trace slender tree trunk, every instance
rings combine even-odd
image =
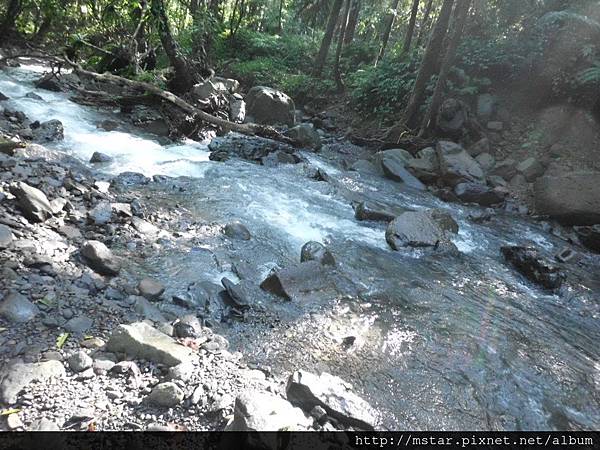
[[[437,59],[440,53],[443,40],[446,34],[454,0],[444,0],[436,25],[429,42],[418,73],[409,102],[405,109],[403,120],[408,128],[415,128],[418,124],[417,120],[420,106],[424,102],[426,86],[434,72]]]
[[[341,93],[344,89],[344,86],[342,80],[339,66],[340,62],[341,54],[343,49],[349,14],[352,0],[345,0],[345,7],[344,12],[342,17],[342,21],[338,38],[334,67],[334,76],[337,88]]]
[[[397,11],[399,2],[399,0],[393,0],[392,8],[392,12],[385,17],[383,27],[382,38],[382,42],[379,53],[377,57],[375,65],[379,63],[384,56],[389,40],[389,39]]]
[[[320,49],[316,59],[314,73],[316,77],[321,76],[333,37],[334,32],[342,6],[343,0],[334,0],[334,3],[330,12],[325,34],[321,43]]]
[[[419,47],[421,43],[424,36],[427,32],[433,4],[434,0],[429,0],[426,7],[423,18],[421,22],[418,38],[416,43],[416,47]]]
[[[354,39],[354,37],[358,23],[360,13],[361,5],[361,0],[352,0],[352,8],[349,15],[344,41],[344,45],[350,45]]]
[[[442,102],[442,97],[447,79],[455,58],[457,49],[460,44],[468,16],[469,9],[471,4],[471,0],[463,0],[455,6],[454,17],[454,31],[447,48],[435,88],[429,108],[423,120],[420,135],[434,128],[436,115]]]
[[[8,37],[10,35],[15,31],[16,27],[16,21],[21,12],[22,8],[22,4],[21,0],[9,0],[6,10],[5,16],[0,24],[0,36]]]
[[[278,28],[277,30],[278,34],[281,34],[283,30],[283,14],[284,0],[280,0],[279,2],[278,19]]]
[[[177,93],[187,92],[197,81],[196,71],[187,59],[182,55],[178,46],[172,35],[167,16],[163,0],[152,0],[151,5],[152,13],[157,23],[160,38],[162,45],[169,60],[175,71],[175,75],[172,81],[172,89]]]
[[[410,49],[411,45],[415,27],[418,10],[420,1],[418,0],[413,0],[413,2],[410,19],[404,43],[403,50],[406,54]]]

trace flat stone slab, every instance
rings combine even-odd
[[[60,378],[65,376],[66,372],[62,363],[54,360],[37,363],[15,363],[6,368],[1,375],[0,390],[0,402],[7,404],[14,404],[17,400],[19,392],[24,389],[27,385],[33,381],[44,381],[50,378]]]

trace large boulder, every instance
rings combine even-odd
[[[81,255],[88,266],[100,274],[104,275],[113,276],[118,274],[120,270],[120,262],[113,254],[111,250],[106,247],[101,241],[91,240],[84,243],[80,250]]]
[[[320,150],[322,146],[321,137],[312,124],[303,123],[294,127],[290,129],[286,132],[286,136],[287,136],[303,147],[310,148],[314,150]]]
[[[294,405],[298,406],[306,412],[310,412],[314,407],[318,406],[324,409],[328,415],[334,418],[343,424],[364,430],[373,430],[377,424],[377,417],[376,412],[367,402],[352,391],[352,386],[340,378],[327,373],[317,375],[301,370],[292,374],[288,380],[286,391],[288,400]]]
[[[438,178],[439,164],[435,148],[429,147],[422,150],[418,153],[418,158],[411,158],[406,161],[406,168],[420,180],[426,183],[434,182]]]
[[[600,195],[598,195],[598,186],[600,186],[600,172],[588,171],[581,171],[541,177],[534,184],[535,208],[537,214],[549,216],[565,224],[572,225],[592,225],[600,223]]]
[[[193,359],[191,349],[179,344],[169,336],[157,330],[144,322],[137,322],[129,325],[119,325],[110,338],[106,345],[108,351],[123,353],[130,356],[144,359],[169,366],[174,366]]]
[[[37,142],[49,142],[64,139],[64,131],[63,124],[58,120],[54,119],[42,123],[37,127],[32,130],[33,139]]]
[[[457,184],[454,189],[454,192],[461,201],[467,203],[474,203],[483,206],[490,206],[502,203],[505,197],[505,192],[498,189],[492,188],[480,183],[465,182]]]
[[[398,182],[401,182],[408,186],[418,190],[425,190],[425,186],[413,175],[404,167],[406,163],[395,155],[384,155],[381,161],[381,166],[386,177]]]
[[[540,255],[537,250],[531,247],[509,246],[501,247],[501,251],[506,260],[510,263],[523,275],[529,280],[547,289],[553,290],[560,288],[565,278],[564,273],[552,262],[548,259]]]
[[[246,97],[247,111],[247,121],[250,117],[255,123],[272,125],[277,124],[285,124],[291,126],[295,125],[295,105],[293,101],[289,96],[282,92],[272,88],[263,86],[257,86],[250,89]]]
[[[208,147],[211,152],[209,158],[214,161],[224,161],[232,157],[236,157],[260,163],[266,157],[272,153],[279,151],[290,154],[294,154],[294,148],[289,145],[276,141],[270,139],[253,136],[248,136],[237,133],[231,132],[224,136],[215,138],[210,143]]]
[[[25,297],[16,291],[10,291],[4,299],[0,301],[0,317],[2,317],[10,322],[21,323],[27,322],[35,317],[39,312],[38,307],[32,303]]]
[[[386,231],[386,240],[392,249],[397,250],[407,247],[437,247],[441,244],[448,244],[447,234],[448,228],[444,229],[444,225],[439,222],[431,211],[407,211],[398,216],[398,217],[388,224]]]
[[[261,432],[270,431],[298,431],[305,430],[310,426],[312,421],[305,416],[301,409],[293,406],[287,401],[271,393],[256,391],[245,391],[236,398],[234,409],[234,417],[232,422],[226,428],[227,431],[257,431]],[[262,439],[269,439],[269,435],[265,435]],[[276,438],[275,434],[271,437]],[[259,436],[254,437],[261,439]]]
[[[48,199],[42,191],[23,182],[18,182],[11,186],[10,189],[11,193],[16,197],[18,204],[25,217],[29,220],[35,222],[42,222],[49,218],[52,214],[52,208]]]
[[[228,94],[229,91],[227,87],[223,82],[215,81],[214,79],[203,82],[197,84],[192,87],[191,94],[192,98],[197,101],[204,101],[208,99],[213,96],[223,95]]]
[[[450,141],[439,141],[436,146],[436,151],[439,163],[440,171],[442,177],[444,181],[453,186],[463,181],[480,182],[483,180],[485,175],[481,167],[474,158],[470,156],[466,150],[460,145]]]
[[[0,403],[7,404],[12,404],[16,403],[19,392],[24,389],[27,385],[33,381],[44,381],[50,378],[60,378],[66,376],[66,371],[61,361],[51,360],[50,361],[35,363],[25,363],[17,362],[6,367],[0,375]]]

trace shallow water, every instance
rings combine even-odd
[[[65,140],[54,147],[87,162],[95,150],[114,156],[115,161],[101,170],[112,175],[125,171],[174,176],[182,190],[175,193],[165,184],[153,183],[146,189],[157,201],[176,202],[190,211],[198,223],[221,224],[240,219],[252,232],[253,240],[221,249],[210,230],[194,235],[194,245],[165,247],[161,255],[137,262],[137,270],[153,273],[175,289],[184,289],[191,281],[208,280],[216,282],[224,275],[237,280],[230,260],[235,257],[251,265],[257,284],[272,267],[298,262],[301,245],[310,240],[322,241],[331,248],[350,287],[345,295],[317,298],[302,304],[277,302],[266,296],[259,306],[284,319],[276,326],[238,323],[228,327],[232,345],[256,363],[270,365],[277,374],[295,369],[326,370],[354,383],[358,391],[380,409],[383,427],[423,429],[600,429],[600,343],[599,271],[573,269],[570,286],[559,295],[546,294],[524,280],[502,261],[498,252],[501,245],[531,243],[553,254],[567,244],[528,219],[501,213],[487,224],[476,225],[466,218],[475,208],[444,203],[426,193],[402,190],[400,184],[340,169],[326,149],[321,155],[304,154],[312,165],[323,168],[333,180],[327,184],[306,178],[302,164],[270,168],[234,160],[223,163],[208,161],[207,145],[194,142],[162,146],[153,137],[134,131],[104,131],[95,127],[102,119],[118,119],[117,114],[103,113],[70,102],[65,95],[33,89],[31,82],[37,75],[34,66],[0,72],[0,91],[11,98],[7,104],[26,113],[31,120],[59,119],[65,126]],[[363,199],[376,200],[396,206],[416,209],[433,207],[447,209],[460,224],[460,232],[454,241],[461,252],[459,257],[433,256],[417,252],[391,252],[384,239],[385,225],[355,220],[351,202]],[[583,253],[587,267],[600,267],[599,257]],[[342,340],[349,335],[357,338],[353,347],[343,349]],[[31,90],[44,97],[45,103],[23,97]]]

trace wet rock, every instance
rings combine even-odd
[[[358,220],[367,220],[389,222],[406,210],[395,208],[376,202],[368,201],[358,203],[355,209],[355,218]]]
[[[140,281],[138,285],[138,289],[141,295],[147,299],[153,301],[158,300],[165,291],[165,287],[161,284],[155,280],[147,277]]]
[[[60,84],[56,75],[51,73],[47,73],[41,77],[37,82],[36,80],[35,86],[40,89],[43,89],[51,91],[58,92],[62,91]]]
[[[478,163],[466,151],[463,147],[453,142],[447,141],[439,141],[436,146],[437,157],[440,165],[440,172],[444,181],[452,186],[464,181],[479,182],[484,179],[484,172]]]
[[[5,101],[11,99],[5,95],[1,92],[0,93],[0,101]]]
[[[203,328],[199,318],[192,314],[190,314],[182,317],[176,321],[173,325],[173,331],[175,336],[181,338],[198,338],[203,336]]]
[[[33,139],[38,142],[49,142],[64,139],[64,131],[63,124],[58,120],[55,119],[40,123],[39,127],[32,130]]]
[[[112,131],[116,130],[119,126],[119,123],[115,121],[107,119],[108,120],[104,120],[97,124],[97,127],[106,131]],[[105,161],[89,161],[92,162],[107,162]],[[97,153],[99,152],[94,152]]]
[[[127,172],[121,172],[118,176],[113,179],[111,184],[114,186],[130,187],[132,186],[147,185],[152,180],[141,173],[135,172],[125,171]]]
[[[113,158],[110,156],[106,154],[99,152],[94,152],[91,157],[89,162],[92,163],[107,163],[112,162]]]
[[[225,429],[229,431],[278,431],[282,430],[291,431],[298,431],[305,430],[310,426],[311,422],[304,414],[301,409],[295,407],[287,401],[279,397],[269,393],[257,391],[245,391],[237,397],[235,401],[233,422]],[[268,443],[275,444],[277,437],[268,435],[251,437],[261,442],[254,442],[260,446],[251,448],[273,448]]]
[[[292,139],[302,147],[310,148],[316,150],[320,150],[322,146],[321,137],[312,124],[303,123],[294,127],[290,129],[285,133],[288,137]]]
[[[301,408],[306,412],[310,412],[315,406],[320,406],[331,416],[343,424],[364,430],[373,430],[377,423],[377,416],[375,410],[364,400],[352,391],[352,386],[340,378],[323,372],[320,376],[304,371],[297,371],[289,377],[286,389],[287,397],[292,404]]]
[[[120,270],[120,263],[110,250],[100,241],[91,240],[84,243],[80,250],[81,255],[88,266],[100,274],[104,275],[113,276],[118,274]]]
[[[174,366],[192,359],[192,353],[190,349],[179,344],[170,337],[143,322],[137,322],[129,325],[119,325],[113,333],[107,343],[106,347],[108,351],[124,353],[133,357],[142,358],[156,363],[160,363],[169,366]]]
[[[39,312],[39,308],[25,297],[16,291],[10,291],[3,300],[0,301],[0,316],[9,321],[15,323],[24,323],[33,319]]]
[[[537,250],[531,247],[509,246],[501,247],[501,251],[506,260],[512,264],[521,274],[531,281],[547,289],[553,290],[560,288],[565,278],[564,273],[554,264],[548,259],[540,255]]]
[[[74,334],[78,334],[80,335],[84,333],[90,329],[93,325],[93,320],[85,315],[80,315],[70,319],[64,324],[64,328]]]
[[[364,159],[360,159],[352,164],[349,168],[349,170],[358,172],[362,174],[375,175],[379,173],[378,168],[370,161]]]
[[[407,247],[435,247],[439,245],[441,241],[447,240],[445,232],[427,211],[408,211],[403,213],[391,222],[389,224],[386,230],[386,240],[392,249],[397,250]]]
[[[382,158],[381,165],[384,173],[386,177],[398,182],[401,182],[410,187],[419,190],[425,190],[425,186],[405,168],[405,162],[394,156],[389,156],[387,155]]]
[[[66,375],[65,369],[62,363],[58,361],[51,360],[51,361],[36,363],[14,363],[3,369],[0,378],[0,403],[8,404],[12,404],[16,403],[19,392],[24,389],[27,385],[33,381],[44,381],[50,378],[60,378]]]
[[[577,255],[577,253],[570,248],[567,247],[562,249],[555,255],[556,260],[562,263],[565,263],[570,261],[574,259]]]
[[[472,213],[468,214],[468,219],[472,222],[480,224],[483,223],[488,222],[492,219],[496,212],[492,209],[487,209],[483,211],[475,211]]]
[[[44,101],[44,99],[40,96],[37,94],[33,92],[29,92],[24,96],[27,98],[39,101]]]
[[[505,196],[502,192],[479,183],[466,182],[457,184],[454,189],[454,192],[461,201],[467,203],[474,203],[483,206],[490,206],[502,203],[504,200]]]
[[[13,234],[11,228],[5,225],[0,224],[0,249],[3,249],[8,248],[11,244],[13,240]]]
[[[174,382],[165,382],[157,385],[153,388],[147,399],[149,403],[160,406],[170,408],[176,406],[183,401],[184,393]]]
[[[68,358],[68,362],[69,366],[74,372],[78,373],[92,367],[93,361],[91,357],[83,350],[79,350],[73,354]]]
[[[592,226],[578,226],[574,227],[574,231],[575,231],[580,241],[584,246],[593,251],[600,254],[600,223]]]
[[[410,171],[415,176],[420,180],[426,183],[434,182],[438,178],[439,164],[434,148],[426,148],[421,151],[418,158],[411,158],[406,161],[406,169]]]
[[[272,271],[260,285],[261,289],[288,300],[300,299],[305,295],[311,292],[327,290],[332,288],[332,282],[327,275],[323,265],[316,261],[309,261],[277,270]]]
[[[246,97],[247,109],[248,116],[251,117],[253,122],[261,124],[273,125],[278,124],[285,124],[291,126],[295,125],[295,106],[293,101],[289,96],[282,92],[272,88],[261,86],[251,88]]]
[[[405,164],[408,160],[412,159],[411,153],[406,150],[399,148],[395,149],[389,149],[377,152],[371,157],[372,161],[375,165],[379,167],[383,170],[382,166],[384,159],[388,159],[395,160],[401,163],[401,164]]]
[[[296,155],[289,153],[277,150],[262,158],[261,159],[261,165],[268,167],[276,167],[282,164],[296,164],[301,161]]]
[[[244,287],[241,283],[237,285],[227,278],[225,276],[221,281],[221,282],[227,293],[230,301],[233,305],[235,307],[241,310],[249,308],[251,303],[248,293]]]
[[[580,172],[573,172],[541,177],[534,184],[535,210],[540,215],[546,215],[556,219],[564,224],[573,225],[589,225],[600,224],[600,195],[598,195],[598,186],[600,186],[600,172],[584,171]]]
[[[323,265],[328,265],[335,266],[335,258],[327,248],[321,243],[314,241],[309,241],[302,246],[301,251],[301,262],[311,261],[315,261],[319,262]]]
[[[224,228],[224,234],[229,237],[233,239],[246,240],[251,240],[251,235],[247,228],[242,223],[238,222],[233,222],[228,224]]]
[[[224,161],[232,157],[236,157],[256,162],[260,162],[265,157],[274,152],[279,151],[290,154],[294,153],[294,148],[286,144],[280,142],[265,138],[244,135],[237,133],[231,132],[224,136],[215,138],[210,143],[208,147],[211,152],[209,158],[214,161]]]
[[[500,187],[507,187],[508,183],[501,177],[496,175],[492,175],[487,178],[488,182],[491,186],[495,188]]]
[[[448,233],[457,234],[459,230],[459,226],[455,219],[449,213],[444,210],[438,209],[432,209],[426,211],[432,219],[442,230]]]
[[[23,182],[18,182],[10,186],[10,192],[16,197],[19,207],[27,219],[33,222],[42,222],[49,218],[52,214],[52,207],[47,197],[42,191]]]
[[[93,223],[97,225],[104,225],[111,221],[112,217],[112,209],[111,204],[107,201],[101,201],[92,209],[88,213],[88,219]]]

